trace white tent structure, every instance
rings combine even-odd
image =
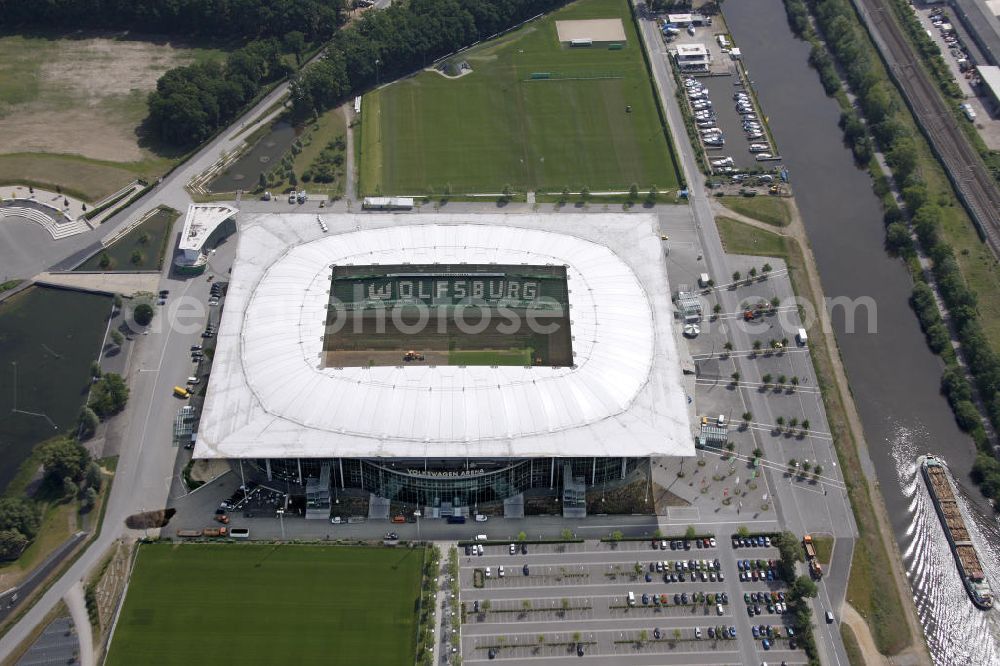
[[[403,458],[693,455],[694,446],[680,369],[664,261],[655,216],[643,214],[572,215],[323,215],[329,232],[320,231],[313,215],[244,215],[239,222],[239,241],[195,452],[196,458],[299,458],[376,457]],[[569,367],[405,366],[326,368],[323,363],[323,339],[331,286],[331,265],[462,263],[477,264],[566,265],[575,364]]]

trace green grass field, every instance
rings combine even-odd
[[[677,187],[678,177],[673,155],[662,129],[639,40],[625,0],[580,0],[511,34],[468,50],[455,59],[468,61],[474,71],[454,80],[429,70],[366,95],[362,106],[360,184],[362,194],[440,194],[450,188],[452,193],[499,193],[507,183],[516,191],[532,190],[561,192],[563,188],[624,191],[634,182],[644,191],[653,185],[663,191]],[[555,20],[617,18],[622,20],[626,35],[625,49],[613,51],[603,46],[571,49],[558,43]],[[564,79],[529,80],[534,72],[549,72]],[[572,80],[605,75],[618,78]]]
[[[736,212],[774,226],[780,227],[787,226],[791,220],[791,213],[788,205],[781,197],[765,196],[748,197],[734,196],[728,196],[721,199],[723,205]]]
[[[160,269],[169,239],[169,233],[179,214],[176,210],[166,208],[162,208],[141,224],[136,227],[110,246],[92,256],[75,270],[86,271],[127,271],[156,270]],[[102,259],[106,254],[108,262],[106,266],[102,266]]]
[[[368,664],[412,666],[423,550],[282,545],[216,544],[142,545],[106,662],[109,666],[143,664],[273,665],[278,664]]]
[[[511,350],[452,350],[448,352],[449,365],[488,366],[500,365],[519,366],[532,366],[532,349],[513,349]]]

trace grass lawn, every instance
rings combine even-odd
[[[310,124],[300,138],[303,144],[302,151],[294,158],[294,171],[302,181],[303,174],[311,171],[316,166],[317,160],[330,143],[339,137],[343,137],[346,143],[346,120],[340,108],[335,108],[322,115],[317,122]],[[344,196],[346,157],[345,151],[341,149],[340,153],[344,160],[343,165],[335,169],[336,177],[333,182],[323,183],[313,180],[306,185],[308,191],[337,196]]]
[[[785,259],[788,255],[788,241],[782,236],[747,225],[731,218],[721,216],[716,218],[717,225],[724,247],[728,253],[735,254],[778,257]]]
[[[95,254],[76,269],[81,271],[118,270],[122,271],[159,270],[162,266],[163,257],[170,238],[170,231],[174,222],[180,216],[176,210],[161,207],[155,214],[107,248]],[[108,262],[105,267],[101,265],[102,260],[106,255]],[[132,261],[137,256],[139,261]]]
[[[455,365],[498,366],[502,365],[517,366],[527,366],[532,365],[531,359],[532,355],[530,349],[510,350],[455,350],[449,351],[449,365]]]
[[[814,536],[813,539],[818,561],[822,564],[827,564],[831,561],[834,544],[834,538],[831,536]]]
[[[736,212],[746,216],[777,227],[787,226],[791,220],[791,214],[787,204],[781,197],[765,196],[746,197],[738,196],[728,196],[721,199],[722,204]]]
[[[561,192],[565,186],[575,191],[587,186],[591,191],[626,190],[634,182],[644,191],[653,185],[666,192],[679,183],[673,156],[661,126],[639,40],[625,0],[580,0],[509,35],[482,44],[456,57],[471,64],[472,72],[454,80],[428,70],[366,95],[362,106],[360,185],[362,194],[434,194],[450,189],[455,194],[500,192],[507,183],[516,191],[536,190]],[[599,45],[573,49],[558,43],[555,20],[621,18],[626,34],[626,47],[615,52]],[[550,80],[530,80],[535,72],[551,72]]]
[[[853,631],[846,623],[841,623],[840,628],[841,635],[850,666],[864,666],[868,663]]]
[[[415,628],[423,550],[283,545],[222,544],[142,545],[106,662],[109,666],[139,664],[293,664],[349,664],[412,665],[415,657]]]

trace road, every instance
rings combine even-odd
[[[822,495],[798,486],[785,479],[780,471],[765,469],[769,485],[774,489],[774,504],[783,526],[798,534],[819,531],[817,526],[826,526],[837,536],[841,552],[835,566],[821,582],[819,596],[814,605],[814,615],[820,618],[827,609],[839,609],[845,595],[850,556],[857,531],[838,467],[832,466],[825,470],[841,484],[825,486]],[[715,222],[710,202],[694,152],[684,130],[685,125],[676,101],[676,86],[662,39],[654,22],[640,19],[641,34],[649,54],[655,84],[667,116],[680,165],[689,189],[689,199],[709,275],[730,276],[734,269],[725,253]],[[815,632],[823,663],[840,666],[848,666],[847,657],[838,633],[821,627]],[[774,424],[779,414],[774,413],[773,403],[764,392],[742,388],[741,392],[748,411],[752,412],[756,421]],[[728,332],[730,340],[736,350],[750,350],[754,341],[743,326],[730,326]],[[717,292],[723,312],[741,312],[739,290],[725,290]],[[758,442],[768,460],[785,461],[780,441],[774,438],[763,438]],[[742,355],[735,360],[742,378],[760,378],[760,371],[753,359]],[[810,362],[799,376],[811,376],[813,372]],[[820,426],[828,430],[825,422]]]

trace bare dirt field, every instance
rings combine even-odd
[[[616,18],[612,19],[593,19],[556,21],[556,25],[559,42],[568,42],[579,39],[589,39],[595,42],[625,42],[626,36],[621,19]]]
[[[114,36],[51,39],[42,37],[9,36],[0,38],[0,128],[5,139],[0,145],[0,153],[65,153],[114,162],[136,162],[152,156],[139,145],[137,130],[146,113],[146,99],[161,74],[173,67],[212,57],[219,52],[175,46],[169,43]]]

